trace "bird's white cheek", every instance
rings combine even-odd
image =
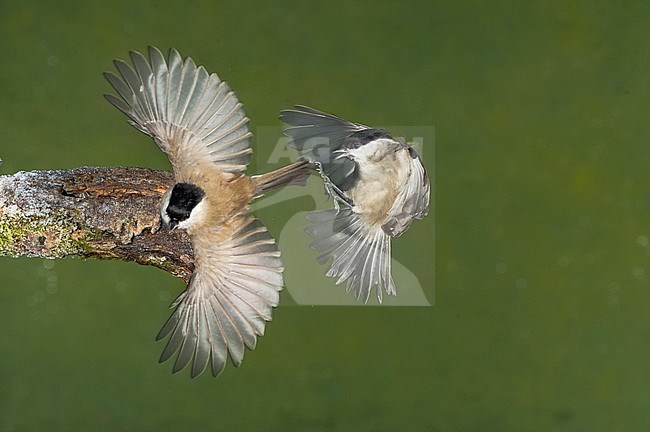
[[[161,218],[164,224],[168,226],[169,226],[171,220],[170,219],[164,210],[161,207]]]
[[[201,225],[205,223],[208,212],[208,205],[206,201],[207,200],[203,200],[193,208],[188,219],[182,221],[178,224],[178,228],[188,230],[196,227]]]
[[[167,207],[168,207],[173,186],[172,186],[164,193],[161,199],[160,209],[160,213],[162,221],[167,225],[169,225],[170,221],[171,221],[166,211]]]
[[[188,219],[179,223],[178,222],[177,228],[183,229],[185,230],[190,229],[193,225],[193,223],[189,217]]]

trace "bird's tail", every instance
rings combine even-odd
[[[360,217],[347,208],[311,212],[308,215],[309,225],[305,231],[315,239],[311,244],[311,248],[322,253],[318,258],[319,264],[326,264],[331,258],[332,262],[325,275],[336,278],[336,285],[347,280],[347,292],[353,291],[355,298],[367,302],[373,287],[377,286],[377,296],[380,304],[382,300],[382,288],[390,295],[396,295],[396,290],[391,274],[391,238],[379,227],[373,227],[366,225]]]
[[[304,186],[311,173],[311,164],[305,160],[299,160],[299,161],[264,174],[258,175],[252,177],[254,192],[254,197],[259,197],[271,191],[290,185],[297,185]]]

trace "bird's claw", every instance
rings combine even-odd
[[[317,171],[323,180],[324,186],[325,191],[327,196],[332,198],[334,206],[338,214],[341,208],[340,204],[342,204],[346,207],[352,209],[352,205],[346,198],[343,191],[334,184],[327,175],[324,171],[321,162],[317,161],[314,164]]]

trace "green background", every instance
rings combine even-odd
[[[435,161],[432,140],[425,141],[425,162],[435,182],[435,211],[396,241],[393,255],[416,275],[433,307],[299,307],[285,295],[255,352],[248,352],[241,368],[230,367],[217,379],[170,373],[171,364],[156,364],[163,345],[153,338],[169,313],[166,305],[184,288],[178,280],[156,269],[122,262],[0,258],[0,430],[157,430],[400,431],[643,430],[650,424],[650,41],[650,6],[645,2],[238,2],[28,1],[0,0],[0,151],[2,175],[21,170],[99,166],[136,165],[167,169],[166,157],[100,96],[109,89],[100,72],[112,69],[111,60],[154,44],[165,50],[173,46],[228,81],[244,104],[253,128],[279,126],[278,112],[296,103],[308,104],[371,125],[435,126]],[[314,200],[304,196],[257,212],[276,236],[290,217],[314,205]],[[257,141],[251,173],[268,170],[271,147]],[[304,244],[285,244],[282,249],[305,248]],[[324,280],[319,272],[304,277]]]

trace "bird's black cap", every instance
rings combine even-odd
[[[206,193],[199,187],[195,185],[187,183],[177,183],[173,187],[168,205],[166,211],[172,221],[178,222],[186,220],[190,216],[191,212],[198,203],[200,203]]]
[[[393,139],[391,135],[386,131],[382,129],[375,129],[369,128],[354,133],[345,138],[344,142],[342,143],[341,147],[347,149],[354,149],[364,145],[375,140],[382,138]]]

